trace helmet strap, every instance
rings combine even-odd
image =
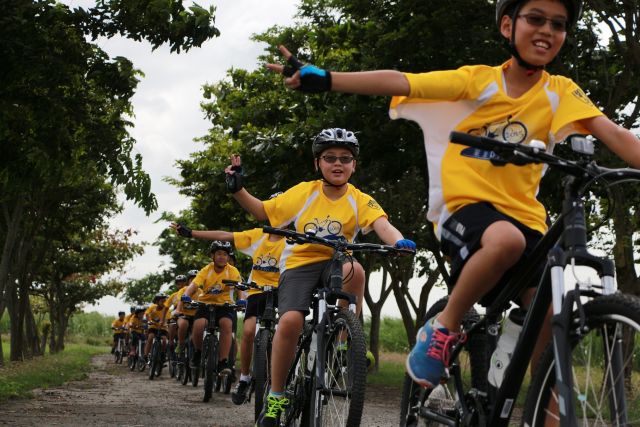
[[[348,181],[342,184],[338,185],[332,183],[327,180],[322,173],[322,172],[319,165],[319,157],[316,157],[316,169],[319,175],[320,175],[320,179],[323,181],[323,185],[329,186],[331,187],[340,188],[348,184]]]
[[[538,71],[544,69],[545,67],[544,65],[540,66],[531,64],[523,59],[516,48],[515,37],[516,25],[517,19],[521,6],[519,3],[515,8],[513,13],[511,17],[512,19],[512,29],[511,36],[510,40],[508,44],[508,49],[519,65],[527,70],[527,75],[530,76],[534,74]]]

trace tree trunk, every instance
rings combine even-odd
[[[26,334],[27,346],[31,355],[34,356],[40,356],[44,354],[43,348],[41,345],[39,334],[36,321],[29,303],[26,308],[25,316],[26,324]]]
[[[3,350],[2,337],[0,332],[0,367],[4,367],[5,363],[4,362],[4,354]]]
[[[2,255],[0,259],[0,318],[6,306],[6,296],[7,288],[10,282],[10,267],[12,264],[13,254],[20,230],[20,222],[22,218],[25,203],[23,199],[19,199],[13,206],[13,211],[9,214],[9,209],[6,203],[2,205],[4,215],[6,223],[6,234],[3,245]]]
[[[379,337],[381,321],[381,314],[382,304],[375,304],[375,307],[370,307],[371,313],[370,327],[370,331],[369,335],[370,339],[369,347],[374,357],[375,362],[373,372],[378,372],[379,366],[379,341],[380,341]]]
[[[23,342],[23,325],[20,318],[18,291],[14,288],[10,294],[10,298],[8,302],[8,308],[10,319],[10,329],[11,333],[10,342],[10,361],[21,361],[24,359]]]
[[[632,216],[629,215],[627,198],[624,194],[624,190],[618,187],[612,189],[615,206],[618,208],[614,210],[613,219],[615,236],[614,255],[616,266],[616,277],[619,289],[622,292],[640,296],[640,293],[638,276],[635,270],[633,239],[634,227],[632,221]]]

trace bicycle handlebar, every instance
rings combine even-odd
[[[254,282],[238,282],[231,280],[223,279],[222,283],[228,286],[235,286],[238,290],[245,291],[249,289],[255,289],[264,291],[264,287],[268,287],[274,290],[278,289],[273,285],[259,285]]]
[[[449,134],[451,143],[463,145],[483,150],[490,150],[501,157],[497,160],[516,165],[537,164],[543,163],[561,170],[570,175],[577,177],[586,177],[603,178],[610,182],[624,181],[629,179],[640,180],[640,170],[629,168],[612,168],[601,167],[591,160],[574,161],[565,159],[550,153],[539,147],[528,145],[502,142],[491,138],[453,131]]]
[[[318,244],[329,247],[337,251],[344,252],[349,251],[372,252],[383,254],[390,254],[401,255],[414,254],[414,251],[406,249],[400,249],[387,245],[367,243],[349,243],[343,236],[341,239],[331,240],[320,237],[310,232],[304,233],[299,233],[295,231],[276,228],[268,226],[263,226],[263,232],[269,234],[274,234],[284,236],[289,243],[304,244]]]

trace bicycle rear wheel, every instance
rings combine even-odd
[[[640,426],[640,338],[640,299],[630,295],[616,294],[602,297],[584,304],[585,320],[589,331],[579,337],[576,333],[571,337],[572,359],[573,399],[579,426]],[[528,393],[523,415],[524,423],[533,426],[543,426],[547,422],[558,422],[559,418],[557,409],[559,396],[555,386],[556,376],[553,349],[551,344],[542,357],[534,376]],[[578,319],[574,318],[576,328]]]
[[[254,396],[254,410],[255,420],[257,421],[259,416],[263,409],[264,400],[269,388],[270,376],[271,332],[267,329],[260,329],[254,341],[253,364],[253,372],[255,384]]]
[[[310,412],[317,426],[338,426],[355,427],[360,425],[361,421],[365,395],[367,367],[365,339],[361,324],[353,312],[346,310],[340,310],[333,318],[332,327],[325,340],[323,375],[326,389],[320,390],[313,386],[312,410]]]
[[[160,363],[160,358],[161,344],[160,339],[154,338],[151,351],[149,372],[148,376],[150,380],[153,380],[156,375],[157,377],[157,370]]]

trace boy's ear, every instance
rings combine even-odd
[[[512,39],[511,38],[512,31],[513,27],[513,21],[510,16],[506,15],[505,14],[502,18],[500,28],[501,35],[507,39],[508,40]]]

